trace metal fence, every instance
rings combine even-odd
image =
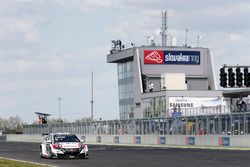
[[[186,114],[173,116],[169,116],[156,118],[136,119],[122,120],[96,121],[73,123],[51,124],[41,125],[43,124],[31,125],[24,125],[24,134],[38,134],[47,133],[66,132],[87,135],[124,135],[129,134],[140,135],[153,134],[170,135],[174,134],[189,135],[200,135],[223,134],[228,134],[239,135],[250,134],[250,110],[243,112],[228,112],[231,110],[221,110],[221,109],[217,112],[205,112],[202,114],[192,113],[194,114]],[[195,108],[193,111],[196,112]]]

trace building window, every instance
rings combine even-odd
[[[162,117],[166,116],[166,100],[165,96],[160,96],[162,97],[155,97],[143,99],[142,110],[143,108],[143,117],[146,118],[151,118]]]
[[[129,119],[129,114],[133,111],[133,107],[134,101],[132,93],[133,91],[133,61],[127,61],[129,62],[119,63],[118,64],[118,83],[119,101],[119,105],[120,119]]]

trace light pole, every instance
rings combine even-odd
[[[197,37],[197,48],[199,45],[199,40],[201,39],[201,35],[198,34]]]
[[[90,99],[91,107],[91,119],[93,122],[93,105],[94,101],[93,96],[93,71],[91,74],[91,101]]]
[[[59,120],[61,120],[61,102],[62,98],[61,97],[57,97],[57,99],[59,103]]]

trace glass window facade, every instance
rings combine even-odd
[[[129,115],[133,110],[134,99],[133,98],[133,61],[127,61],[129,62],[119,63],[118,64],[118,80],[119,104],[120,118],[121,120],[125,119],[129,119]]]
[[[155,97],[143,99],[142,107],[143,111],[143,117],[146,118],[151,118],[162,117],[166,116],[166,97],[164,96],[160,96],[162,97]]]

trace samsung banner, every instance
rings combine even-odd
[[[224,98],[212,97],[169,97],[169,101],[168,106],[169,115],[172,115],[174,111],[182,112],[181,113],[181,115],[202,115],[217,114],[222,113],[229,112],[229,110],[225,110],[226,104],[226,102],[222,99]]]
[[[200,63],[200,52],[198,51],[172,51],[154,50],[144,50],[144,64],[182,64],[199,65]]]

